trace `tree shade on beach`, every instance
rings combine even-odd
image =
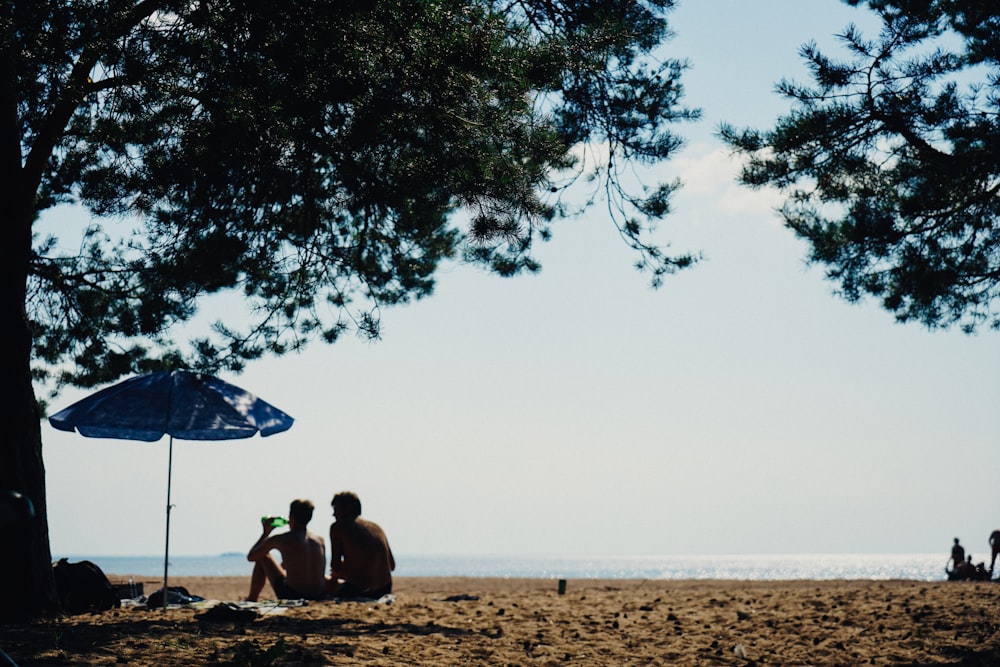
[[[0,615],[31,615],[53,607],[39,410],[32,381],[92,387],[129,374],[182,366],[239,372],[249,360],[299,349],[312,339],[332,342],[352,328],[377,338],[380,308],[430,295],[439,263],[458,256],[503,276],[539,269],[532,247],[550,236],[553,222],[574,212],[563,196],[574,183],[591,178],[611,203],[612,221],[654,283],[696,261],[692,254],[671,255],[649,238],[652,223],[667,214],[675,182],[639,185],[621,176],[626,165],[653,164],[670,157],[682,142],[667,127],[699,115],[681,105],[683,62],[648,57],[669,35],[665,18],[672,0],[609,0],[598,3],[389,2],[189,3],[116,0],[105,4],[9,2],[0,11],[4,41],[4,132],[9,178],[1,185],[8,205],[0,248],[0,308],[4,345],[0,366],[9,388],[3,411],[8,443],[0,450],[0,484],[34,500],[38,520],[0,550],[2,569],[20,573]],[[205,296],[232,293],[245,305],[245,318],[214,323],[204,337],[178,343],[175,327],[194,319]],[[35,235],[39,213],[66,203],[83,205],[95,216],[88,228]]]

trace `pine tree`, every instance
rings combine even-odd
[[[0,570],[19,573],[0,615],[36,614],[53,607],[38,404],[32,384],[93,386],[132,373],[175,367],[236,371],[261,355],[286,353],[316,339],[332,342],[352,328],[377,337],[379,308],[428,296],[440,262],[461,257],[505,276],[539,268],[531,251],[570,210],[562,197],[570,183],[592,177],[618,207],[613,220],[655,282],[697,259],[689,255],[671,256],[649,240],[650,227],[667,212],[674,182],[629,189],[619,177],[622,166],[667,159],[681,143],[667,126],[698,115],[680,104],[682,61],[657,61],[650,55],[666,38],[671,0],[518,0],[502,3],[485,0],[285,0],[108,0],[104,2],[15,0],[0,8],[3,49],[2,143],[9,176],[0,183],[6,205],[0,233],[0,375],[9,386],[3,412],[6,435],[0,453],[0,486],[32,497],[39,519],[0,547]],[[190,341],[177,340],[178,327],[194,318],[207,295],[233,294],[246,305],[244,320],[216,323],[212,334]],[[86,230],[56,229],[51,236],[37,234],[39,213],[63,202],[85,207],[95,216]],[[581,147],[607,156],[591,174],[577,157]]]

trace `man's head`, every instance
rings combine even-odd
[[[298,524],[304,526],[311,520],[314,509],[314,504],[309,499],[296,499],[291,502],[290,506],[289,515],[290,519],[295,521]]]
[[[351,520],[357,518],[361,513],[361,503],[359,497],[354,492],[346,491],[335,494],[331,503],[335,515],[338,520]]]

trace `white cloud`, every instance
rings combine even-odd
[[[782,194],[773,188],[751,189],[737,183],[737,177],[743,162],[741,157],[732,155],[727,149],[707,144],[689,145],[681,154],[670,162],[670,170],[682,180],[683,186],[677,194],[677,209],[702,211],[699,217],[722,213],[728,215],[771,214],[782,204]]]

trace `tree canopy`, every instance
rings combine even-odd
[[[379,308],[430,295],[438,266],[447,259],[470,261],[504,276],[539,269],[532,249],[551,234],[553,223],[594,202],[571,206],[567,191],[578,181],[605,197],[614,224],[654,283],[697,260],[692,254],[670,255],[649,236],[657,220],[667,214],[675,182],[642,184],[623,177],[623,167],[666,160],[682,143],[669,126],[699,115],[681,104],[684,62],[653,57],[669,34],[666,18],[674,0],[82,0],[14,0],[0,5],[3,77],[0,84],[0,156],[10,177],[0,182],[5,207],[0,232],[0,371],[9,389],[0,411],[7,434],[0,449],[0,485],[34,501],[36,520],[0,544],[0,571],[18,573],[0,602],[0,620],[54,609],[39,410],[33,384],[94,386],[129,374],[181,366],[205,370],[240,370],[249,359],[295,350],[311,340],[333,341],[352,328],[377,337]],[[191,321],[212,295],[232,295],[245,306],[245,318],[215,322],[210,333],[194,340],[178,341],[179,326]],[[94,216],[85,230],[38,223],[41,213],[61,203],[85,207]]]
[[[794,106],[768,130],[722,127],[721,136],[749,160],[740,177],[747,186],[775,186],[788,195],[781,212],[787,226],[811,245],[810,259],[823,265],[843,296],[852,301],[873,295],[901,321],[917,321],[929,327],[960,326],[968,332],[984,325],[1000,329],[1000,96],[1000,6],[975,0],[870,0],[864,3],[880,16],[883,27],[878,37],[870,38],[851,25],[840,36],[847,53],[838,59],[821,52],[813,42],[801,48],[813,78],[810,86],[783,79],[777,88]]]
[[[671,256],[649,240],[650,226],[668,211],[673,182],[626,189],[617,171],[623,163],[652,163],[668,158],[681,143],[667,125],[698,115],[680,104],[682,61],[659,62],[649,55],[670,35],[664,18],[673,0],[517,1],[466,0],[313,2],[115,0],[108,2],[13,2],[21,149],[28,191],[35,193],[33,214],[64,201],[85,205],[97,218],[70,253],[55,235],[36,238],[31,257],[27,306],[33,334],[36,378],[52,373],[56,382],[93,385],[133,372],[181,364],[207,369],[239,369],[249,358],[286,352],[319,337],[332,342],[347,329],[377,336],[379,307],[425,296],[433,290],[435,268],[448,257],[476,262],[504,276],[539,268],[531,248],[550,234],[553,221],[573,212],[561,196],[571,183],[590,176],[614,205],[614,222],[654,281],[696,260],[690,255]],[[246,323],[216,322],[211,335],[187,342],[176,340],[176,325],[192,319],[206,294],[234,292],[248,304]],[[579,151],[588,146],[611,157],[586,174]]]

